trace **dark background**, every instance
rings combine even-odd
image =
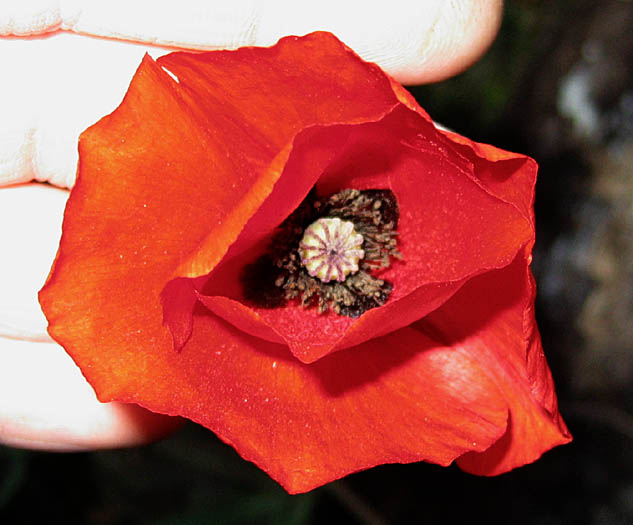
[[[0,523],[162,524],[239,523],[316,524],[338,517],[351,524],[471,522],[526,524],[633,524],[633,3],[629,1],[508,1],[501,33],[489,53],[468,72],[438,85],[413,88],[414,95],[436,120],[472,138],[531,155],[541,164],[536,206],[538,233],[533,266],[539,287],[537,313],[546,352],[556,381],[562,412],[575,438],[572,444],[555,449],[535,463],[493,479],[467,475],[455,467],[443,468],[428,464],[388,465],[357,474],[304,495],[292,496],[207,431],[192,424],[167,440],[137,449],[64,455],[0,448]]]

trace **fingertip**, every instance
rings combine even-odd
[[[0,9],[0,36],[4,35],[11,36],[28,36],[42,33],[53,30],[61,24],[61,17],[60,4],[59,0],[30,0],[27,2],[4,2]]]
[[[416,53],[410,53],[411,63],[405,63],[403,68],[395,72],[395,76],[403,83],[410,84],[437,82],[458,74],[469,67],[485,53],[495,39],[501,24],[503,11],[503,0],[454,0],[450,2],[443,2],[436,21],[426,40]]]
[[[234,0],[230,4],[211,3],[206,0],[188,0],[179,4],[117,1],[105,4],[99,0],[65,2],[61,8],[49,0],[39,0],[27,7],[0,10],[0,34],[29,35],[50,31],[60,27],[84,34],[141,42],[148,44],[203,50],[251,45],[267,46],[288,35],[301,35],[318,30],[331,31],[366,60],[375,62],[400,82],[410,84],[438,81],[458,73],[478,59],[490,45],[499,28],[503,7],[503,0],[393,0],[389,2],[364,2],[360,8],[358,3],[329,0],[290,3],[279,0],[258,3],[253,0]]]
[[[342,3],[335,0],[326,0],[318,5],[295,5],[293,9],[280,2],[271,2],[261,5],[257,17],[257,26],[252,35],[255,45],[271,45],[284,36],[290,34],[304,34],[319,30],[330,31],[364,59],[376,63],[399,82],[406,84],[415,84],[439,81],[461,72],[479,58],[491,44],[500,26],[504,0],[393,0],[389,2],[366,2],[360,10],[356,3]]]
[[[61,233],[62,218],[68,192],[48,185],[32,183],[0,188],[0,239],[0,246],[3,252],[12,256],[0,258],[0,336],[38,340],[50,340],[46,331],[47,323],[37,300],[37,293],[45,281],[56,253]]]

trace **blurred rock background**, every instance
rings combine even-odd
[[[502,31],[489,53],[472,70],[438,85],[413,88],[414,95],[436,120],[472,138],[531,155],[541,164],[536,206],[538,233],[533,267],[539,284],[537,311],[546,352],[554,374],[563,414],[575,438],[573,444],[548,452],[540,461],[497,478],[476,478],[456,469],[423,464],[381,466],[300,496],[288,496],[275,483],[204,430],[192,424],[168,440],[138,449],[85,454],[59,455],[0,448],[0,523],[162,524],[237,523],[318,524],[336,516],[351,524],[484,522],[522,524],[633,524],[633,3],[629,0],[558,0],[508,0]]]

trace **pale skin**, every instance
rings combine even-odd
[[[181,420],[149,412],[137,406],[118,403],[100,403],[72,360],[46,333],[46,321],[37,304],[36,293],[44,282],[58,246],[64,204],[74,180],[77,159],[76,145],[79,132],[117,107],[145,51],[156,58],[171,48],[190,49],[232,48],[244,45],[272,45],[281,35],[306,33],[319,29],[332,31],[364,58],[376,62],[398,80],[406,84],[436,82],[464,70],[483,54],[498,32],[503,0],[393,0],[389,2],[319,2],[298,2],[235,0],[229,3],[206,0],[187,0],[165,8],[161,2],[98,1],[64,2],[37,0],[23,6],[0,7],[0,122],[0,243],[3,255],[0,259],[0,443],[12,446],[50,450],[83,450],[131,446],[157,439],[178,428]]]

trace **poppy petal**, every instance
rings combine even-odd
[[[487,144],[478,143],[467,138],[452,132],[443,132],[451,141],[456,150],[473,164],[474,168],[473,172],[478,182],[488,191],[496,197],[517,207],[521,214],[534,224],[533,211],[534,188],[538,166],[534,160],[523,155],[503,150]]]
[[[198,308],[195,315],[193,335],[179,355],[165,349],[142,348],[135,356],[120,351],[115,353],[140,375],[118,386],[117,398],[138,399],[138,382],[146,384],[142,406],[165,413],[176,412],[205,426],[236,448],[243,457],[254,462],[291,492],[303,492],[352,472],[383,463],[425,461],[447,465],[468,450],[484,451],[505,432],[508,408],[503,397],[486,374],[468,354],[440,346],[420,331],[408,328],[331,355],[308,366],[297,361],[284,345],[269,343],[247,335],[207,311]],[[142,370],[144,359],[140,354],[152,355],[152,369],[164,370],[160,377],[170,376],[168,383],[154,381],[152,370]],[[95,357],[87,371],[103,367],[102,357]],[[115,355],[104,357],[109,363]]]
[[[242,252],[241,257],[231,257],[233,252],[247,251],[241,238],[233,245],[222,266],[210,277],[202,302],[218,315],[252,334],[273,341],[286,343],[296,357],[304,362],[312,362],[333,351],[348,347],[405,326],[427,314],[445,301],[470,277],[491,269],[507,266],[533,236],[530,218],[522,215],[512,201],[507,202],[481,186],[474,164],[452,149],[431,123],[403,106],[398,106],[378,122],[354,125],[344,132],[341,127],[309,130],[309,140],[300,134],[295,141],[286,168],[269,198],[279,204],[262,208],[284,209],[280,196],[286,180],[294,181],[310,173],[316,165],[325,171],[315,182],[317,190],[324,194],[331,194],[345,188],[368,189],[391,189],[396,196],[400,207],[399,248],[404,260],[379,275],[395,285],[389,300],[384,306],[370,310],[356,320],[332,314],[323,314],[290,303],[279,316],[279,310],[249,305],[245,299],[239,283],[241,270],[261,254],[259,248],[252,254]],[[477,159],[486,169],[492,163]],[[521,175],[525,170],[509,166]],[[317,160],[318,151],[327,159]],[[233,320],[238,310],[243,312]],[[248,317],[248,329],[243,322]],[[332,140],[333,135],[344,139]]]
[[[497,385],[510,409],[508,428],[505,435],[489,449],[479,453],[471,452],[459,459],[458,463],[463,470],[482,475],[495,475],[534,461],[552,447],[569,442],[571,437],[558,411],[553,382],[544,355],[534,317],[533,306],[534,283],[525,256],[519,256],[509,267],[474,278],[462,287],[448,302],[414,326],[448,345],[465,352],[485,370]]]

